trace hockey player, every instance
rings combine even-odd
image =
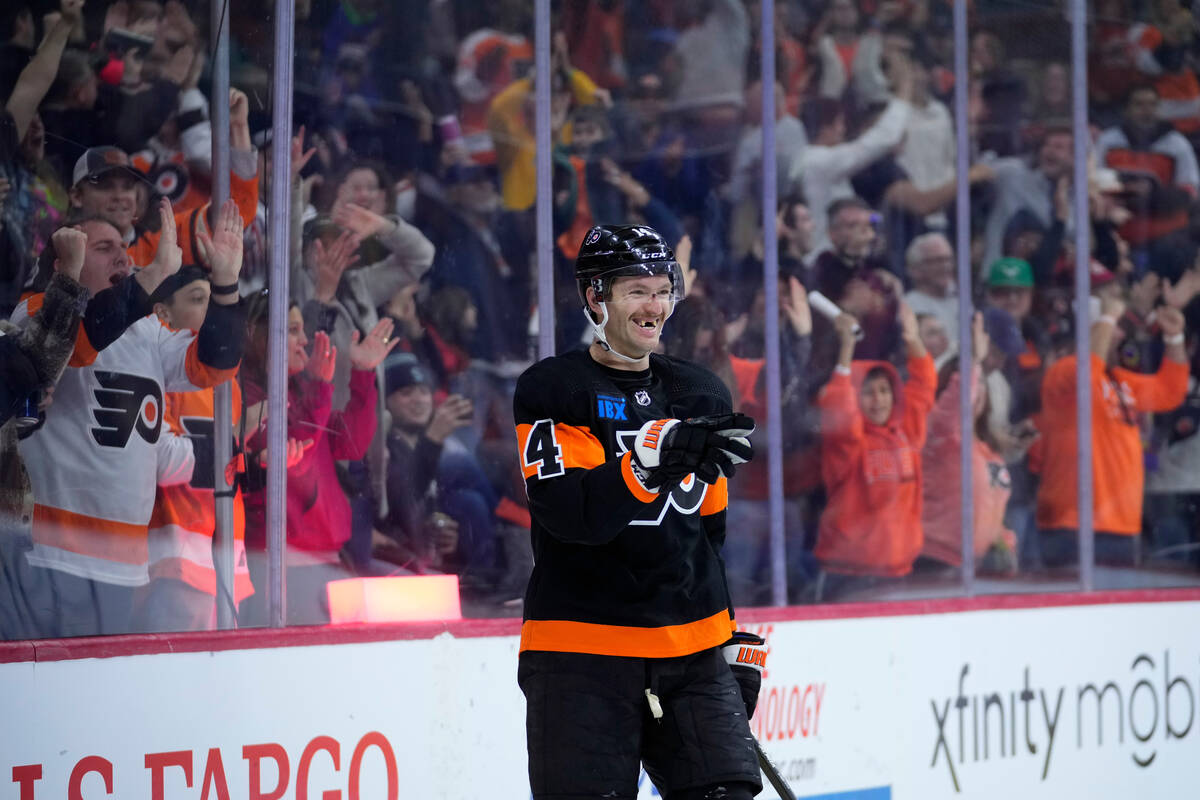
[[[721,556],[729,475],[752,455],[747,439],[754,421],[732,412],[729,390],[712,371],[688,362],[654,354],[663,326],[684,289],[679,265],[660,234],[644,226],[597,226],[585,235],[574,270],[583,307],[596,338],[590,348],[539,361],[520,376],[514,399],[519,451],[529,497],[535,564],[525,596],[518,679],[527,700],[527,744],[533,797],[636,797],[639,761],[668,800],[750,798],[762,788],[748,721],[757,696],[759,672],[727,666],[721,647],[753,664],[761,639],[736,632]]]
[[[41,637],[129,632],[134,589],[149,582],[147,529],[157,485],[189,480],[195,463],[191,445],[185,438],[163,435],[163,391],[196,391],[231,378],[241,358],[244,326],[237,288],[241,259],[241,234],[235,206],[229,203],[222,230],[214,230],[210,251],[212,299],[199,332],[170,330],[152,315],[139,319],[98,355],[83,327],[68,369],[59,383],[45,423],[20,444],[34,490],[33,545],[27,556],[33,583],[26,589]],[[131,268],[118,230],[97,218],[80,224],[87,236],[87,251],[80,282],[94,294],[111,285],[121,285]],[[158,276],[156,281],[141,284],[140,301],[149,312],[149,295],[163,278],[179,271],[181,258],[171,206],[163,200],[158,257],[144,272]],[[33,295],[16,308],[13,321],[20,325],[40,298]]]

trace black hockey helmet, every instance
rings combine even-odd
[[[575,263],[575,276],[581,303],[587,312],[587,289],[591,287],[603,303],[609,299],[613,279],[618,277],[664,275],[671,279],[673,301],[680,299],[684,289],[681,269],[670,246],[658,232],[646,226],[636,225],[599,225],[591,228],[585,236]]]

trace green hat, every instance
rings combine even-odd
[[[1031,265],[1023,259],[1011,257],[1004,257],[993,262],[988,271],[987,284],[989,288],[996,287],[1009,287],[1032,288],[1034,284]]]

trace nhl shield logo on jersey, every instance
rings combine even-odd
[[[651,399],[648,392],[644,390],[638,390],[634,395],[635,402],[640,406],[649,406],[651,402]]]

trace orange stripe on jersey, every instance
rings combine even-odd
[[[93,363],[99,354],[91,344],[82,325],[77,330],[75,348],[67,365],[74,367],[84,367]],[[45,298],[44,293],[28,294],[24,299],[28,315],[32,317],[39,310],[43,307]]]
[[[635,498],[644,503],[651,503],[658,498],[658,494],[651,492],[644,488],[633,472],[632,467],[632,453],[628,452],[622,456],[620,463],[621,475],[628,489]]]
[[[520,506],[507,496],[503,496],[493,511],[497,518],[515,524],[519,527],[527,529],[531,527],[531,516],[528,508]]]
[[[83,367],[88,366],[95,362],[99,354],[97,350],[93,347],[85,331],[84,327],[81,324],[77,332],[75,348],[69,361],[69,366],[74,367]]]
[[[158,561],[150,567],[150,575],[152,579],[176,579],[199,591],[216,597],[216,575],[214,570],[205,568],[191,561],[181,558],[172,558]],[[234,576],[233,594],[235,603],[238,603],[255,592],[248,572],[236,572]]]
[[[94,518],[62,509],[35,504],[33,526],[33,537],[35,542],[87,556],[119,563],[139,565],[148,562],[147,526]]]
[[[707,491],[700,507],[699,513],[703,516],[715,514],[726,509],[728,505],[728,480],[722,476],[716,483],[711,485]]]
[[[237,374],[237,367],[226,369],[217,369],[204,364],[198,358],[198,336],[188,346],[185,363],[185,372],[188,380],[198,387],[211,387],[232,379]]]
[[[148,527],[152,529],[171,524],[177,525],[184,530],[211,538],[215,529],[214,494],[212,489],[194,489],[188,483],[158,488],[154,507]],[[235,540],[242,540],[244,536],[244,507],[240,494],[234,496],[233,515],[233,532]]]
[[[609,625],[563,620],[526,620],[522,626],[520,651],[532,650],[562,652],[573,652],[615,656],[650,658],[666,658],[687,655],[722,644],[729,639],[732,628],[728,609],[724,609],[710,617],[683,624],[653,628]]]
[[[591,469],[605,462],[605,455],[603,446],[591,431],[584,427],[555,423],[553,427],[554,443],[558,449],[557,456],[564,469],[578,468]],[[519,452],[523,454],[527,452],[530,433],[535,426],[528,424],[518,424],[516,428]],[[523,457],[522,461],[524,477],[527,479],[538,475],[540,462],[535,461],[531,463]]]

